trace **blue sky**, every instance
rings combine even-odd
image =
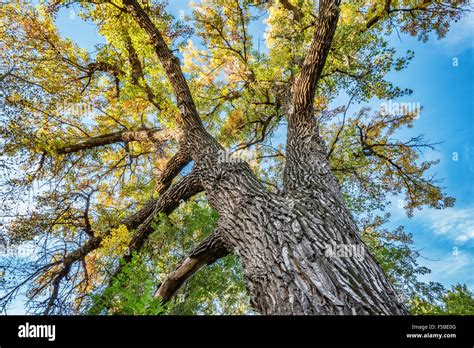
[[[402,37],[402,43],[395,36],[392,41],[395,47],[405,50],[409,48],[415,51],[415,58],[407,69],[394,75],[391,80],[404,87],[412,88],[414,92],[408,101],[418,102],[424,107],[421,115],[407,135],[424,134],[430,140],[444,142],[437,146],[438,152],[428,152],[424,155],[427,159],[438,158],[441,162],[431,171],[444,180],[443,185],[449,195],[456,198],[455,207],[443,210],[426,209],[416,212],[412,219],[408,219],[397,204],[393,204],[391,226],[402,225],[414,235],[415,247],[422,250],[422,254],[426,259],[420,259],[420,263],[430,268],[433,272],[421,279],[438,281],[447,287],[458,282],[467,283],[470,288],[474,289],[474,141],[474,21],[472,14],[458,23],[454,24],[448,36],[441,40],[434,39],[426,43],[421,43],[410,37]]]
[[[443,178],[447,194],[456,198],[455,207],[443,210],[425,209],[415,212],[415,216],[410,220],[396,202],[398,198],[394,198],[391,210],[392,218],[387,227],[405,226],[407,231],[413,234],[416,249],[420,249],[423,257],[419,260],[421,264],[430,268],[433,273],[423,276],[423,280],[440,281],[446,288],[458,282],[465,283],[474,291],[474,142],[473,138],[474,128],[474,15],[473,14],[454,24],[445,39],[438,40],[434,37],[428,43],[422,43],[411,37],[402,36],[401,40],[395,35],[390,38],[391,44],[402,52],[409,49],[415,51],[415,57],[407,69],[389,75],[391,81],[401,87],[414,89],[414,94],[400,101],[421,103],[423,110],[413,129],[402,131],[399,135],[401,139],[414,135],[425,134],[426,138],[434,142],[444,142],[437,146],[438,152],[429,151],[424,154],[426,159],[440,159],[440,163],[432,170],[439,178]],[[57,21],[61,33],[89,51],[93,51],[96,43],[104,43],[93,24],[82,21],[72,7],[61,11]],[[189,13],[188,0],[173,0],[169,6],[171,12],[178,15],[180,10]],[[252,26],[252,35],[263,38],[263,26]],[[380,107],[380,101],[373,100],[370,104],[375,108]],[[350,111],[354,112],[360,109],[361,105],[353,105]]]

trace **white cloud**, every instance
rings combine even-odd
[[[437,235],[443,235],[461,244],[463,244],[474,239],[474,207],[463,209],[451,208],[440,210],[431,209],[423,211],[419,216],[425,226],[432,232]]]
[[[474,47],[474,12],[470,12],[463,17],[456,23],[452,23],[449,31],[446,36],[440,40],[436,40],[437,46],[441,49],[447,54],[457,54],[461,52],[465,49]]]

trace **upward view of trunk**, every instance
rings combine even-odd
[[[379,266],[363,245],[350,216],[339,197],[334,194],[338,189],[336,185],[332,187],[322,184],[317,195],[306,197],[305,201],[269,193],[244,169],[230,165],[217,189],[210,195],[221,216],[219,225],[223,238],[233,252],[241,258],[245,280],[254,308],[263,314],[404,314],[405,310]],[[323,184],[326,178],[314,178]]]
[[[204,129],[178,61],[168,49],[159,32],[135,0],[125,0],[132,15],[153,40],[156,52],[168,76],[180,107],[184,135],[195,163],[194,172],[199,175],[210,205],[219,212],[219,243],[241,258],[245,280],[254,308],[264,314],[401,314],[405,312],[391,285],[374,259],[366,250],[357,234],[356,227],[342,200],[337,183],[329,168],[324,147],[320,139],[312,105],[316,87],[332,41],[339,17],[339,2],[334,0],[321,1],[319,14],[312,42],[303,66],[293,85],[291,103],[288,107],[288,129],[287,160],[284,177],[285,193],[279,196],[266,190],[255,177],[247,164],[221,161],[223,148]],[[198,265],[202,263],[187,261],[172,276],[191,274],[186,265]],[[164,289],[177,288],[176,283],[165,282],[157,294],[167,299]],[[352,248],[356,253],[339,253],[343,248]],[[223,255],[220,246],[216,254]]]
[[[133,17],[150,38],[172,86],[179,108],[184,142],[194,162],[193,175],[198,177],[211,206],[219,212],[218,231],[212,243],[206,242],[177,268],[161,286],[156,295],[167,300],[185,279],[199,267],[206,263],[231,252],[241,258],[246,285],[254,308],[262,314],[402,314],[406,313],[392,286],[375,260],[362,243],[353,220],[343,201],[338,185],[327,160],[325,147],[319,135],[318,124],[314,116],[313,103],[316,87],[327,57],[339,19],[339,0],[321,0],[312,41],[304,63],[292,86],[291,99],[287,106],[288,132],[283,194],[278,195],[267,190],[256,178],[246,163],[222,160],[223,148],[204,128],[178,61],[168,48],[159,31],[135,0],[124,0],[124,4]]]
[[[424,206],[439,209],[452,206],[455,198],[446,196],[434,176],[425,177],[437,161],[422,161],[423,149],[435,150],[436,143],[425,142],[423,135],[398,140],[395,133],[413,125],[420,114],[419,107],[390,107],[369,111],[361,105],[370,98],[399,99],[412,93],[393,84],[389,72],[404,69],[414,56],[411,50],[399,57],[386,34],[394,28],[424,41],[432,32],[443,38],[451,23],[470,11],[468,1],[411,1],[273,0],[203,0],[185,17],[175,18],[177,9],[163,1],[136,0],[106,1],[80,1],[81,11],[107,41],[97,46],[93,53],[63,36],[55,18],[68,1],[48,1],[39,7],[14,1],[0,10],[0,16],[7,24],[0,37],[6,44],[0,58],[8,71],[1,75],[0,162],[1,235],[6,248],[34,244],[34,257],[18,258],[7,255],[1,267],[0,308],[6,312],[18,295],[27,294],[26,310],[47,315],[89,313],[130,314],[157,313],[178,294],[186,303],[164,307],[166,313],[233,312],[241,311],[241,294],[215,283],[229,272],[242,274],[252,308],[264,315],[403,315],[409,313],[390,280],[365,245],[358,230],[358,216],[353,216],[345,197],[357,202],[357,211],[366,212],[371,203],[384,210],[387,193],[405,194],[407,214]],[[230,254],[242,263],[220,262],[214,270],[182,287],[197,271]],[[195,288],[208,279],[205,289],[222,289],[231,302],[213,301]],[[390,250],[410,244],[401,227]],[[238,157],[239,150],[255,152],[255,167]],[[373,230],[383,232],[384,217],[371,215]],[[337,100],[347,93],[348,105],[332,109],[328,102]],[[414,283],[419,269],[409,269],[410,277],[393,281]],[[388,237],[377,232],[372,237],[383,242]],[[264,17],[266,35],[257,32]],[[414,262],[413,254],[395,261]],[[188,254],[177,262],[190,243],[194,243]]]

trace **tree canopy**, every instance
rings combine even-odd
[[[204,258],[203,263],[211,263],[178,288],[163,286],[178,273],[188,253],[200,253],[200,244],[211,241],[219,215],[211,206],[201,184],[188,175],[194,162],[183,136],[183,103],[177,96],[168,69],[152,41],[156,38],[144,28],[151,25],[158,29],[168,50],[177,56],[205,130],[221,144],[228,159],[247,160],[254,174],[269,191],[282,192],[287,149],[281,137],[289,125],[286,116],[291,87],[304,65],[319,13],[313,0],[205,0],[192,4],[192,14],[178,19],[168,11],[166,1],[105,0],[101,1],[45,1],[35,5],[19,0],[0,5],[1,87],[0,143],[2,234],[9,247],[34,245],[34,255],[24,258],[2,257],[1,307],[5,310],[18,294],[27,293],[29,310],[42,313],[195,314],[238,314],[251,312],[238,257],[222,251],[222,259]],[[419,252],[412,248],[412,235],[401,227],[390,232],[383,225],[391,196],[401,197],[408,217],[425,206],[441,209],[453,206],[455,199],[446,195],[439,179],[428,174],[438,161],[422,159],[422,152],[437,145],[421,136],[401,140],[396,135],[400,129],[413,126],[421,110],[402,107],[395,112],[364,107],[371,99],[390,100],[409,96],[413,91],[388,81],[387,73],[404,69],[415,55],[411,49],[399,53],[390,45],[390,34],[397,31],[426,41],[434,35],[444,37],[453,21],[458,21],[468,8],[468,0],[409,0],[341,2],[340,18],[314,97],[314,112],[327,152],[327,158],[362,237],[405,303],[416,313],[449,313],[472,314],[472,293],[460,284],[448,292],[438,283],[423,283],[416,277],[430,271],[418,265]],[[82,20],[95,24],[105,41],[90,52],[60,34],[55,20],[61,8],[74,8]],[[349,104],[332,108],[335,98],[345,95]],[[357,112],[348,113],[349,106],[360,105]],[[153,295],[159,290],[163,301]]]

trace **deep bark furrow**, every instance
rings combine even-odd
[[[251,173],[240,170],[227,170],[212,195],[213,202],[221,214],[219,222],[223,235],[242,261],[246,283],[252,296],[252,303],[256,309],[265,314],[283,314],[288,313],[311,314],[400,314],[405,313],[405,309],[399,302],[392,287],[388,282],[371,255],[366,250],[356,233],[354,224],[341,202],[330,194],[322,193],[321,197],[332,197],[329,199],[312,197],[313,201],[309,204],[306,196],[303,202],[297,202],[290,207],[287,198],[272,194],[261,187]],[[324,255],[329,245],[337,246],[342,244],[357,245],[363,253],[360,260],[356,257],[330,257]],[[335,210],[341,213],[335,215]]]

